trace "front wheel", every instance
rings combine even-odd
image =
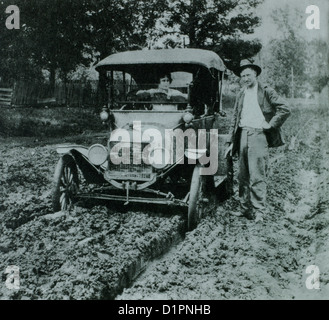
[[[53,211],[56,212],[62,210],[68,210],[73,204],[75,196],[78,192],[79,186],[78,170],[73,158],[70,156],[63,156],[58,162],[55,170],[53,186],[52,195],[52,199]]]
[[[207,194],[205,177],[200,175],[200,171],[201,167],[197,165],[194,169],[193,172],[190,188],[189,202],[188,207],[188,231],[193,230],[204,216],[207,204],[208,204],[209,200],[206,196]]]

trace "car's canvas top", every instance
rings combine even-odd
[[[165,65],[166,64],[191,65],[197,65],[205,67],[209,69],[216,69],[222,71],[226,69],[224,64],[220,57],[215,52],[201,49],[185,49],[172,49],[150,50],[143,50],[129,51],[113,54],[100,61],[100,62],[95,65],[96,70],[103,67],[123,67],[121,66],[144,64],[144,65],[157,64]]]

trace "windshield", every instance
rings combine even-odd
[[[138,84],[131,75],[125,72],[114,71],[116,72],[108,72],[108,77],[109,81],[108,90],[109,101],[112,108],[120,110],[136,110],[175,111],[185,109],[189,100],[189,87],[193,79],[192,73],[184,72],[158,73],[153,77],[144,78],[147,81]]]

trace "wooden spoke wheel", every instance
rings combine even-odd
[[[73,205],[75,196],[77,194],[79,187],[79,180],[77,167],[72,157],[68,156],[63,156],[58,162],[55,170],[52,197],[53,210],[56,212],[62,210],[66,210],[70,209]]]
[[[200,174],[201,167],[197,165],[193,171],[191,183],[190,188],[189,202],[188,209],[188,230],[190,231],[194,229],[198,224],[203,217],[204,217],[206,208],[208,204],[209,200],[206,196],[208,195],[206,188],[206,178]]]

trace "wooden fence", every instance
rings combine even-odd
[[[12,102],[13,89],[9,88],[0,88],[0,107],[7,107],[11,106]]]
[[[11,88],[6,88],[0,89],[0,107],[8,107],[12,106],[19,107],[32,107],[46,105],[81,107],[95,106],[99,103],[98,80],[92,80],[90,81],[72,81],[65,84],[61,83],[56,84],[53,93],[48,84],[40,83],[29,81],[19,81]]]

